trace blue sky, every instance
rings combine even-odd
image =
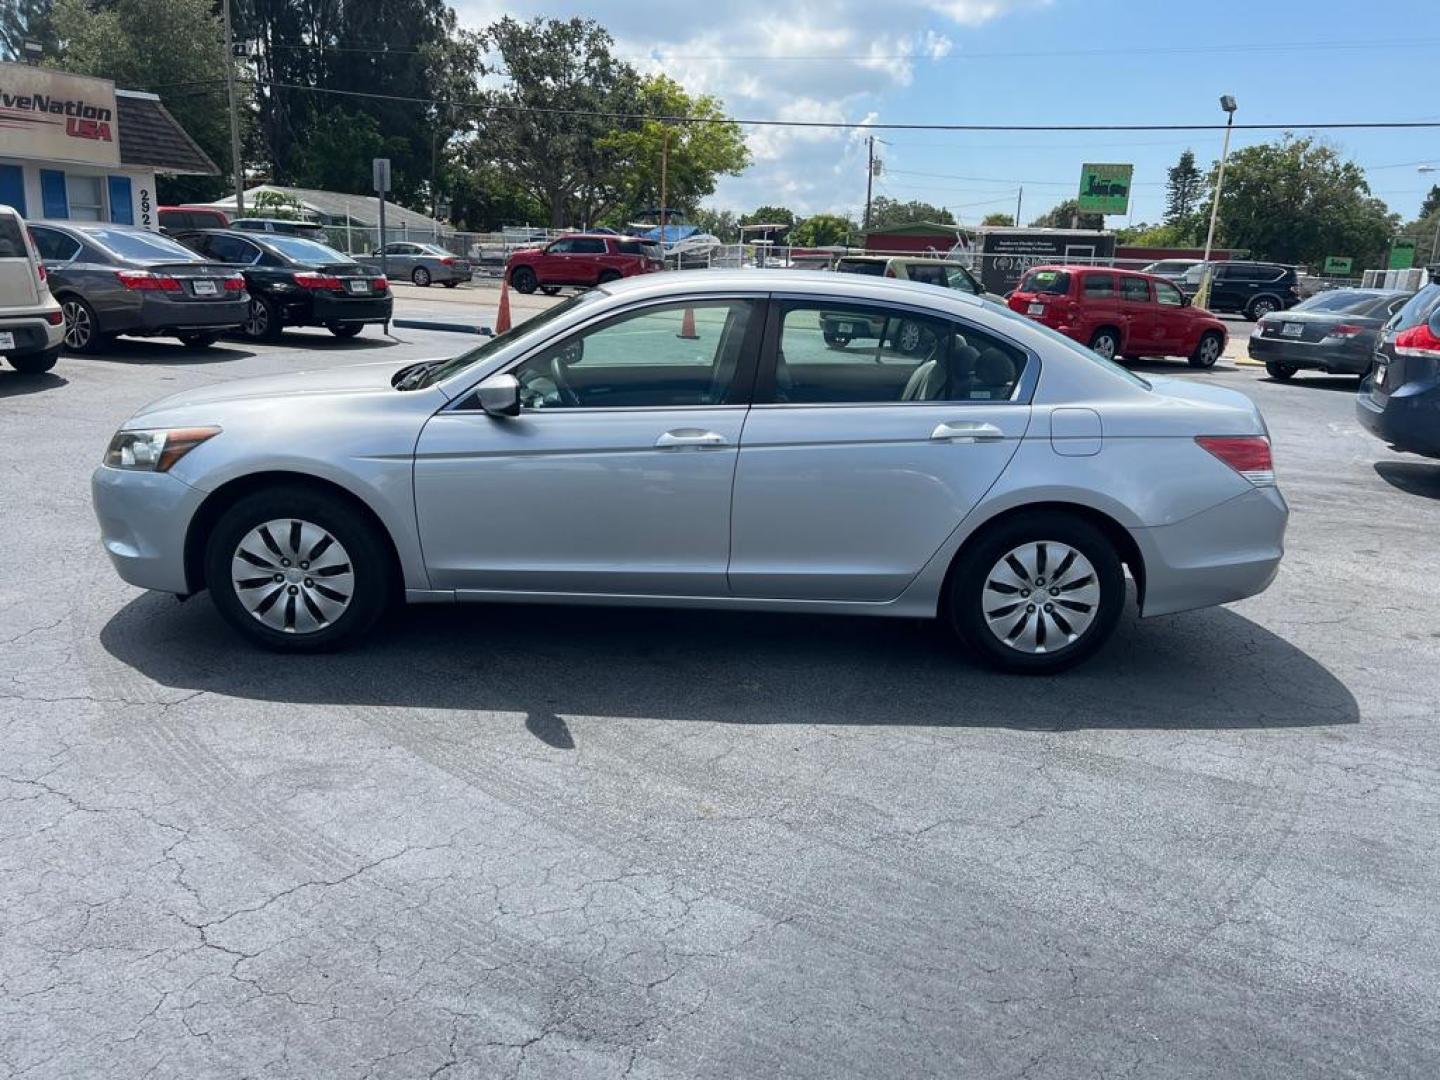
[[[499,14],[594,17],[615,34],[618,52],[644,70],[664,70],[690,89],[719,95],[736,117],[951,123],[1205,123],[1223,121],[1218,95],[1232,93],[1240,103],[1237,122],[1270,123],[1440,119],[1440,107],[1425,83],[1440,45],[1440,11],[1432,0],[1375,0],[1363,6],[1331,0],[1144,4],[1135,0],[798,0],[709,0],[703,5],[661,0],[590,0],[558,6],[545,0],[461,0],[461,22],[478,27]],[[1132,162],[1136,168],[1131,221],[1154,221],[1162,214],[1165,171],[1188,146],[1204,168],[1220,154],[1219,132],[1013,133],[880,132],[885,169],[876,193],[943,204],[968,223],[992,211],[1012,212],[1023,181],[1025,221],[1073,193],[1084,161]],[[724,179],[709,204],[744,211],[766,202],[784,204],[802,213],[833,211],[859,216],[865,186],[863,133],[749,128],[754,165],[741,177]],[[1408,220],[1440,173],[1420,174],[1417,164],[1440,166],[1439,129],[1337,132],[1324,136],[1365,168],[1373,191]],[[1278,132],[1240,132],[1231,149],[1278,137]]]

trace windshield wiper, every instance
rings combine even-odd
[[[398,390],[411,390],[423,387],[426,379],[431,372],[445,362],[444,358],[422,361],[407,366],[399,370],[392,378],[392,385]]]

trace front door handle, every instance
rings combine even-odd
[[[935,427],[930,436],[932,440],[959,442],[986,442],[1004,439],[1004,433],[993,424],[980,422],[942,422]]]
[[[726,438],[717,432],[691,428],[666,431],[658,437],[655,443],[656,448],[678,448],[691,447],[695,448],[718,447],[728,444]]]

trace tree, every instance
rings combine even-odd
[[[765,205],[748,214],[742,216],[739,221],[739,225],[778,224],[782,224],[788,227],[793,226],[796,220],[795,214],[790,209],[784,207]]]
[[[981,226],[1006,227],[1014,226],[1015,222],[1014,216],[1006,213],[991,213],[984,216]]]
[[[1072,198],[1063,201],[1044,214],[1030,222],[1032,227],[1044,227],[1062,229],[1077,227],[1081,229],[1098,230],[1104,227],[1104,215],[1093,213],[1079,213],[1077,199]]]
[[[24,58],[23,47],[26,41],[36,41],[53,53],[53,36],[49,22],[53,0],[0,0],[0,59],[20,60]]]
[[[302,205],[294,198],[282,192],[266,190],[259,193],[253,199],[252,208],[258,216],[288,220],[301,220],[306,216]]]
[[[1195,230],[1198,221],[1197,211],[1200,207],[1205,183],[1203,174],[1196,165],[1194,152],[1187,148],[1180,156],[1176,165],[1168,169],[1168,177],[1164,221],[1166,225],[1176,228],[1180,235],[1187,235]]]
[[[1429,216],[1437,210],[1440,210],[1440,185],[1434,185],[1426,196],[1420,208],[1419,217],[1423,219]]]
[[[803,220],[790,231],[789,240],[792,245],[804,247],[815,247],[845,244],[853,234],[858,234],[859,230],[855,223],[844,217],[832,214],[817,214]]]
[[[1179,225],[1142,223],[1137,225],[1116,230],[1117,243],[1131,246],[1164,248],[1189,246],[1192,242],[1187,227]]]
[[[46,57],[46,64],[68,71],[113,80],[121,89],[154,89],[172,115],[221,170],[228,173],[231,162],[227,100],[224,91],[225,66],[230,60],[222,53],[223,29],[211,0],[112,0],[102,6],[82,0],[57,0],[48,18],[56,55]],[[157,184],[159,201],[166,202],[213,199],[226,189],[225,181],[209,177],[161,177]]]
[[[1399,219],[1378,199],[1372,196],[1362,168],[1342,158],[1334,148],[1316,140],[1285,135],[1280,141],[1249,146],[1232,155],[1219,205],[1219,233],[1227,246],[1248,248],[1256,257],[1286,263],[1319,265],[1329,255],[1354,257],[1358,267],[1380,265]]]
[[[951,225],[956,223],[949,210],[916,200],[902,202],[883,196],[877,196],[872,202],[869,228],[876,229],[922,222]]]
[[[725,243],[737,242],[739,221],[735,212],[728,210],[715,210],[702,207],[688,215],[690,222],[705,232],[715,236]]]

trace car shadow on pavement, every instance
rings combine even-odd
[[[1408,494],[1440,500],[1440,462],[1431,463],[1384,461],[1377,461],[1373,466],[1378,475],[1392,486]]]
[[[250,358],[256,354],[239,344],[223,341],[208,347],[190,347],[172,339],[152,338],[121,338],[108,342],[99,352],[78,354],[66,350],[66,358],[80,362],[102,362],[138,365],[173,364],[199,365],[229,362]]]
[[[0,367],[0,398],[14,397],[36,393],[68,385],[68,380],[52,372],[35,375],[28,375]]]
[[[338,338],[324,329],[309,331],[303,329],[287,329],[281,333],[279,341],[272,344],[310,348],[326,351],[342,351],[365,350],[391,347],[397,343],[393,338],[384,336],[376,329],[371,336],[361,335],[349,338]]]
[[[1267,375],[1263,376],[1265,381],[1278,384],[1283,382],[1298,389],[1308,389],[1348,393],[1353,395],[1358,392],[1361,381],[1358,376],[1348,375],[1302,375],[1295,376],[1292,380],[1279,380]]]
[[[1085,729],[1213,730],[1354,724],[1359,718],[1357,703],[1344,685],[1306,653],[1233,611],[1218,608],[1142,622],[1128,611],[1109,646],[1089,663],[1057,677],[1013,677],[985,670],[927,621],[650,609],[492,605],[422,606],[401,611],[369,642],[351,652],[299,656],[262,653],[237,638],[203,596],[181,605],[169,597],[147,593],[118,611],[101,631],[101,644],[112,656],[161,686],[271,702],[524,713],[529,732],[555,748],[574,746],[563,716],[632,717],[721,723],[1015,728],[1042,731]]]

